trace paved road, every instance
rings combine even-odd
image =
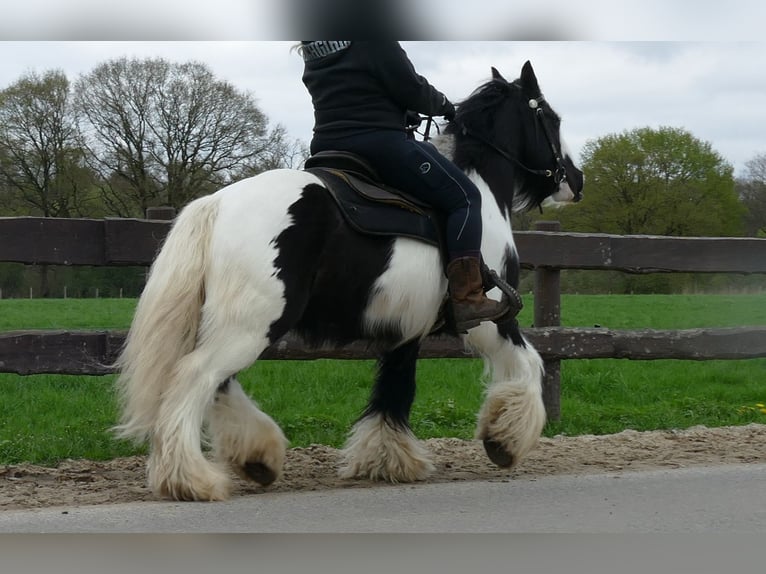
[[[766,532],[766,463],[584,476],[556,476],[500,482],[460,482],[444,484],[383,486],[311,492],[252,495],[222,503],[181,503],[157,502],[0,512],[0,532],[70,533],[93,532],[332,532],[480,532],[503,533],[526,532],[578,532],[582,533],[629,532]]]

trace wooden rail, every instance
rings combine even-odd
[[[596,328],[541,327],[525,329],[524,334],[545,360],[618,358],[648,360],[665,359],[700,360],[725,359],[746,359],[766,357],[766,327],[755,327],[675,330],[615,330]],[[125,331],[89,331],[31,330],[0,333],[0,371],[27,375],[44,373],[98,375],[109,374],[126,335]],[[286,336],[265,351],[260,358],[268,360],[312,360],[321,359],[354,360],[372,359],[376,356],[361,342],[333,349],[311,349],[295,336]],[[478,357],[457,339],[449,337],[429,337],[423,342],[420,359]]]
[[[560,361],[565,359],[598,358],[711,360],[766,357],[766,326],[718,329],[662,330],[623,330],[568,328],[560,327],[560,269],[595,269],[639,273],[673,272],[730,273],[766,273],[766,239],[744,238],[690,238],[561,233],[556,222],[540,222],[536,231],[515,233],[515,237],[523,268],[535,269],[535,327],[523,331],[545,360],[544,398],[551,421],[560,418]],[[169,228],[172,212],[160,210],[148,214],[148,219],[101,219],[0,218],[0,261],[32,264],[113,266],[150,265]],[[108,374],[126,335],[119,331],[19,331],[0,333],[0,372],[19,373]],[[336,349],[311,350],[294,337],[286,337],[264,352],[263,359],[311,360],[320,358],[365,359],[374,357],[362,343]],[[423,343],[421,358],[473,357],[456,338],[429,338]]]
[[[675,272],[766,273],[766,240],[755,238],[703,238],[652,236],[624,236],[546,231],[523,231],[514,234],[522,265],[527,268],[576,269],[594,269],[620,271],[633,273]],[[170,226],[169,221],[130,219],[62,219],[29,217],[0,218],[0,261],[30,264],[114,266],[129,265],[150,265]]]

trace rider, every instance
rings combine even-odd
[[[479,190],[457,166],[438,152],[432,144],[406,137],[406,118],[408,111],[454,119],[455,108],[448,98],[416,72],[406,53],[397,42],[303,41],[299,49],[305,64],[302,80],[312,97],[315,121],[310,150],[312,154],[326,150],[340,150],[358,154],[371,163],[388,185],[413,195],[447,214],[446,243],[448,254],[447,276],[457,331],[462,332],[484,321],[499,319],[509,310],[509,305],[488,299],[484,293],[481,271],[481,240],[482,236],[481,197]]]

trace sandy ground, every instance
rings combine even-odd
[[[542,438],[538,446],[519,467],[510,472],[496,467],[487,459],[480,442],[454,439],[432,439],[424,442],[433,453],[437,472],[426,482],[435,483],[472,480],[499,481],[559,474],[581,474],[738,463],[766,463],[766,425],[750,424],[745,426],[716,428],[696,427],[682,431],[622,432],[615,435]],[[128,457],[109,461],[67,460],[54,468],[25,464],[0,467],[0,509],[22,509],[61,506],[65,507],[151,500],[155,499],[145,485],[144,457]],[[337,488],[363,488],[375,484],[369,481],[340,479],[335,475],[340,452],[325,446],[289,449],[283,477],[267,489],[235,478],[234,497],[256,495],[263,492],[293,492]]]

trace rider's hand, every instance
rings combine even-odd
[[[422,119],[419,113],[409,110],[408,110],[405,117],[406,125],[409,127],[418,127],[421,123]]]
[[[453,121],[456,113],[455,107],[448,99],[444,105],[443,113],[442,114],[445,119],[449,121]]]

